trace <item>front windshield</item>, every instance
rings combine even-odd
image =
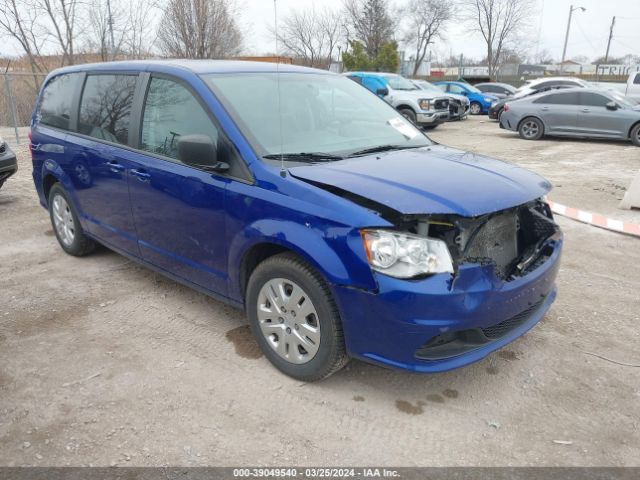
[[[438,86],[434,85],[427,81],[419,81],[418,84],[421,89],[427,91],[431,91],[437,93],[442,93],[442,91]]]
[[[470,84],[465,84],[466,89],[474,93],[477,93],[482,94],[483,92],[476,87]]]
[[[381,75],[385,79],[390,87],[395,90],[409,91],[414,90],[419,90],[419,88],[414,85],[411,81],[399,75]]]
[[[609,95],[614,98],[617,102],[623,106],[632,108],[636,106],[639,102],[618,92],[614,91],[608,91]]]
[[[203,76],[257,151],[262,156],[279,154],[318,153],[345,156],[364,150],[389,145],[399,148],[414,148],[433,144],[426,136],[385,102],[354,81],[342,76],[325,74],[281,73],[278,88],[278,73],[234,73],[230,74],[211,74]]]

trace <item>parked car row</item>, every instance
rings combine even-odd
[[[563,137],[629,140],[635,145],[640,146],[640,107],[637,101],[625,95],[605,84],[595,85],[581,79],[556,77],[537,79],[529,82],[515,92],[513,96],[495,104],[489,112],[491,118],[498,119],[500,128],[518,132],[521,138],[528,140],[539,140],[546,135]],[[633,73],[628,81],[634,81],[637,74]]]

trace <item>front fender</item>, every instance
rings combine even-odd
[[[274,244],[296,253],[316,269],[329,284],[345,286],[368,290],[375,290],[377,285],[369,267],[360,235],[357,229],[332,225],[314,225],[281,219],[260,219],[235,234],[229,244],[229,263],[228,267],[229,277],[229,297],[242,302],[241,268],[245,255],[254,247],[260,244]]]

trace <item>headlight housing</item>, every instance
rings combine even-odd
[[[420,275],[440,273],[454,273],[452,258],[446,244],[440,240],[402,232],[396,232],[385,230],[368,230],[360,230],[370,266],[374,270],[396,278],[412,278]]]
[[[488,103],[491,103],[495,101],[494,99],[486,97],[484,97],[484,101]]]
[[[418,103],[421,109],[426,110],[430,110],[431,108],[431,100],[427,99],[420,99]]]

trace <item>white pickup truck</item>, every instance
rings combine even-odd
[[[626,86],[625,95],[634,99],[640,101],[640,71],[634,72],[629,75]]]
[[[628,97],[640,102],[640,70],[635,72],[631,72],[627,80],[626,84],[622,83],[597,82],[595,85],[600,88],[617,91]]]

